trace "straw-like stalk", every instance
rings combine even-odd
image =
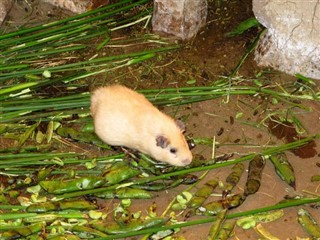
[[[124,158],[124,154],[119,154],[108,156],[102,157],[90,158],[80,159],[84,156],[83,154],[68,152],[69,153],[53,152],[45,152],[41,153],[26,153],[0,154],[0,169],[6,169],[5,174],[16,174],[17,172],[15,169],[12,173],[10,169],[13,169],[21,167],[47,166],[56,165],[58,161],[62,160],[60,164],[66,165],[71,164],[84,164],[93,161],[107,163],[112,163],[119,160]],[[33,172],[37,170],[35,168]]]
[[[131,38],[118,40],[111,37],[111,32],[147,21],[148,22],[151,16],[151,9],[148,9],[148,0],[141,0],[137,1],[127,0],[122,0],[115,4],[111,4],[101,8],[82,14],[64,19],[59,21],[25,29],[21,29],[12,33],[3,34],[0,38],[0,83],[10,80],[10,84],[4,84],[0,91],[0,100],[2,100],[28,94],[39,88],[59,83],[68,83],[91,76],[115,70],[119,68],[139,63],[155,56],[156,53],[175,49],[178,45],[170,44],[154,35],[148,34],[138,39]],[[104,47],[115,47],[120,44],[124,46],[132,44],[143,44],[147,47],[144,51],[121,54],[102,57],[97,54],[92,56],[90,52],[96,53],[95,46],[92,45],[90,39],[96,39],[102,35],[105,39],[98,45],[99,51]],[[142,10],[138,13],[132,13],[131,10],[138,7]],[[74,61],[79,58],[86,60],[80,61]],[[124,14],[126,18],[122,17]]]
[[[304,94],[291,94],[285,90],[279,91],[273,87],[268,87],[262,88],[254,86],[244,86],[240,85],[228,86],[228,82],[224,82],[221,84],[204,87],[183,87],[178,89],[174,88],[170,88],[158,90],[142,90],[141,92],[152,102],[156,105],[180,105],[213,99],[224,96],[237,95],[249,95],[254,96],[258,95],[267,96],[271,96],[275,98],[283,98],[289,101],[300,100],[311,100],[320,101],[320,94],[316,93],[312,95]],[[15,121],[34,119],[39,113],[42,118],[50,119],[65,115],[65,111],[69,110],[74,112],[78,111],[82,113],[88,113],[89,101],[89,94],[87,91],[86,93],[76,94],[63,97],[53,98],[38,98],[34,97],[29,100],[25,98],[5,101],[0,108],[1,115],[0,118],[0,122],[17,122]],[[1,97],[1,92],[4,92],[3,95],[8,96],[9,88],[2,91],[0,91],[0,99]],[[31,82],[26,86],[25,90],[33,86]],[[38,111],[49,110],[45,114]],[[22,92],[24,88],[17,88]],[[16,91],[16,86],[11,91]],[[74,110],[76,108],[79,110]]]

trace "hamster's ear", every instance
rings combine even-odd
[[[169,140],[164,136],[160,135],[161,136],[157,136],[156,139],[156,146],[158,146],[162,148],[166,148],[169,144]]]
[[[175,120],[175,122],[178,127],[183,134],[186,130],[186,127],[184,123],[180,120]]]

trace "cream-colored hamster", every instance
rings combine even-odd
[[[179,166],[185,166],[191,163],[192,159],[192,154],[190,150],[183,134],[184,130],[184,125],[180,122],[175,120],[161,112],[148,101],[143,95],[121,85],[113,85],[99,88],[92,93],[91,100],[91,114],[94,120],[95,133],[105,142],[110,145],[117,146],[123,146],[137,150],[150,156],[159,161],[166,162],[172,165]]]

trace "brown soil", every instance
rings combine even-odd
[[[183,49],[165,55],[163,59],[153,62],[152,69],[145,62],[136,68],[125,69],[92,79],[88,79],[89,88],[113,82],[120,82],[137,89],[190,86],[189,80],[196,81],[191,85],[206,86],[223,76],[228,76],[239,62],[249,44],[257,34],[255,29],[236,37],[228,38],[224,35],[240,22],[253,16],[251,9],[251,1],[209,1],[210,10],[207,24],[195,38],[184,44]],[[282,137],[279,139],[270,133],[267,126],[268,115],[275,113],[285,120],[289,108],[301,122],[306,130],[303,136],[309,136],[320,133],[320,103],[313,101],[303,101],[299,103],[307,108],[302,109],[294,107],[284,102],[271,105],[271,99],[258,96],[231,96],[184,106],[174,107],[165,107],[164,111],[173,116],[185,119],[187,126],[187,135],[197,138],[207,138],[212,139],[215,135],[218,146],[215,151],[215,156],[227,154],[233,154],[233,159],[251,152],[259,152],[266,146],[286,143],[286,139]],[[276,174],[272,165],[268,160],[262,176],[262,184],[260,189],[256,194],[249,196],[241,206],[230,211],[239,212],[275,204],[287,196],[304,195],[308,193],[318,194],[318,183],[309,181],[311,176],[319,174],[318,166],[320,149],[320,142],[316,140],[314,148],[317,154],[303,158],[296,156],[294,152],[285,152],[295,171],[296,185],[295,190],[282,181]],[[66,12],[35,0],[31,2],[33,8],[26,7],[26,1],[17,1],[3,28],[11,28],[15,25],[20,26],[27,25],[59,19],[66,16]],[[262,224],[265,228],[280,239],[296,239],[296,237],[308,237],[297,221],[297,211],[300,207],[284,209],[285,216],[274,222]],[[240,69],[237,76],[247,79],[254,79],[258,73],[262,76],[258,79],[265,84],[281,84],[295,82],[296,78],[271,70],[259,68],[254,61],[252,54]],[[144,211],[155,202],[159,216],[174,198],[189,186],[182,185],[176,188],[155,193],[155,198],[151,200],[133,200],[133,210]],[[202,240],[207,239],[210,223],[184,228],[177,234],[188,240],[198,239]],[[223,182],[230,171],[230,166],[215,170],[211,170],[193,192],[209,179],[217,178]],[[258,239],[259,237],[253,229],[247,230],[235,227],[235,235],[230,239]],[[211,160],[212,146],[198,145],[192,150],[195,156]],[[243,194],[246,178],[246,172],[234,192]],[[302,206],[312,213],[316,220],[320,220],[319,210],[310,206]],[[90,152],[99,150],[88,146],[79,147]],[[118,200],[105,203],[111,209]],[[252,81],[244,81],[244,84],[252,84]],[[202,217],[193,217],[187,220],[199,219]],[[211,196],[208,201],[219,198]],[[319,81],[315,87],[319,89]],[[244,162],[247,170],[248,163]]]

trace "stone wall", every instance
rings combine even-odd
[[[9,11],[11,9],[13,2],[13,0],[0,0],[0,26],[1,24]]]
[[[305,76],[316,79],[320,79],[320,0],[310,0],[306,1],[296,0],[287,1],[271,0],[253,0],[253,10],[255,15],[259,22],[263,24],[267,29],[267,31],[260,41],[255,53],[255,58],[260,66],[268,66],[293,75],[299,73]]]
[[[81,13],[85,12],[89,9],[90,9],[93,3],[93,0],[43,0],[41,1],[47,2],[51,4],[62,8],[67,9],[75,13]]]
[[[200,28],[206,23],[207,11],[207,0],[178,0],[180,1],[172,0],[154,0],[154,11],[152,21],[153,30],[170,34],[182,39],[188,39],[196,35]]]

